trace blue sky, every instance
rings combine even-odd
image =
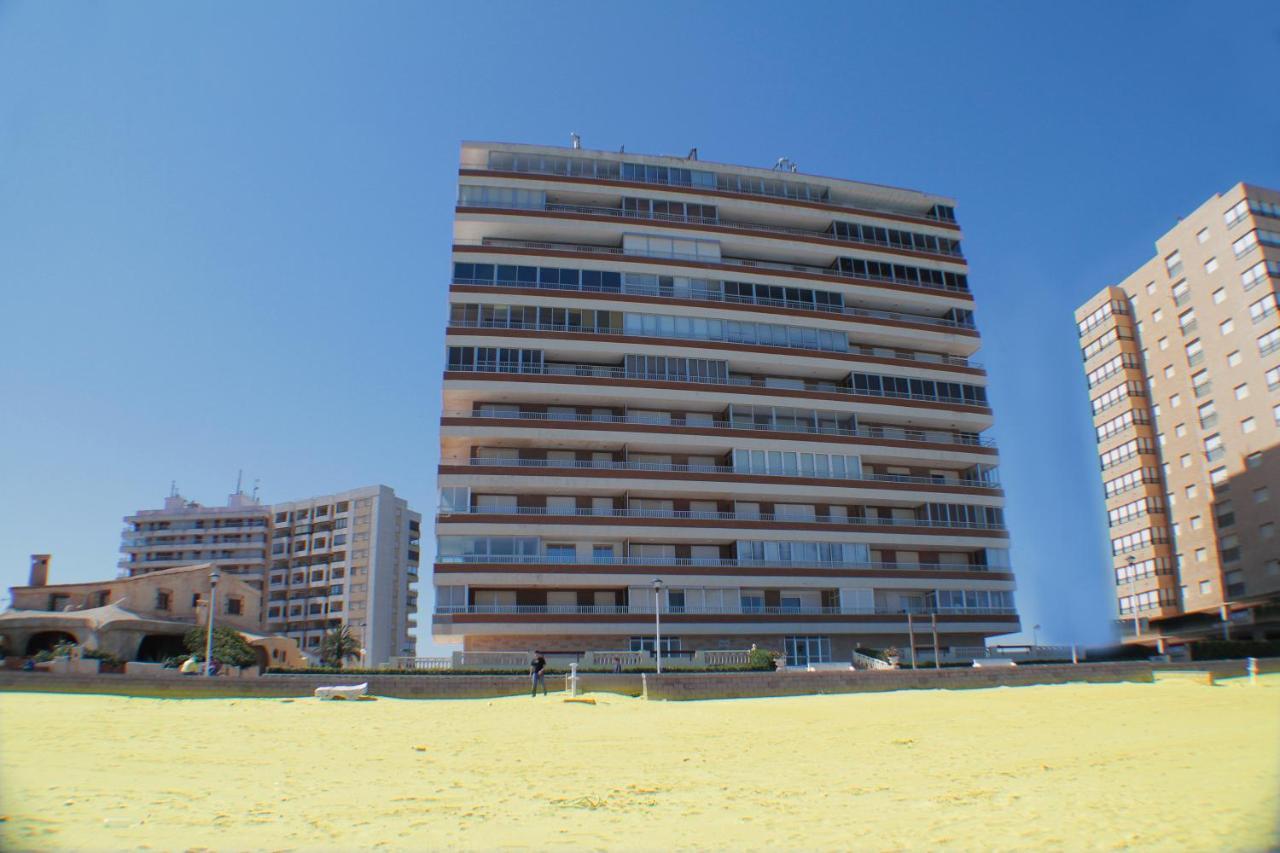
[[[190,499],[221,503],[241,468],[268,500],[284,500],[385,481],[427,516],[433,510],[444,304],[459,140],[492,139],[564,145],[576,130],[589,148],[682,154],[695,145],[704,160],[767,166],[786,154],[804,171],[927,190],[957,197],[996,412],[1024,624],[1041,624],[1041,641],[1096,642],[1107,638],[1112,606],[1102,505],[1072,309],[1149,258],[1154,239],[1202,202],[1240,180],[1280,187],[1280,111],[1275,110],[1280,5],[1179,3],[694,3],[596,4],[82,3],[0,2],[0,586],[25,582],[28,553],[52,551],[57,582],[114,576],[122,515],[158,504],[173,479]]]

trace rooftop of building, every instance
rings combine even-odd
[[[468,152],[498,151],[564,157],[576,157],[709,171],[720,174],[744,175],[765,180],[778,180],[821,185],[838,193],[837,203],[859,201],[868,206],[922,212],[936,205],[955,206],[955,200],[949,197],[917,190],[800,172],[789,158],[781,156],[773,167],[761,167],[700,160],[696,147],[686,156],[636,153],[623,150],[615,151],[492,141],[469,140],[462,143],[461,168],[487,168],[487,163],[468,158]]]

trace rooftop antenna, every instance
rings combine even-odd
[[[243,494],[242,489],[242,481],[243,469],[239,469],[237,479],[237,483],[236,487],[235,494],[239,495]]]
[[[255,502],[258,500],[260,479],[255,477],[252,495],[253,499]]]
[[[619,153],[625,153],[625,144],[622,144],[619,149]]]
[[[176,484],[176,480],[171,480],[171,488],[169,496],[172,497],[176,497],[178,494],[178,492]]]
[[[698,147],[692,147],[686,159],[694,161],[698,160]]]
[[[575,132],[571,132],[571,145],[572,149],[577,150],[581,149],[581,136]]]
[[[788,171],[793,173],[797,172],[798,168],[797,164],[785,155],[778,158],[773,167],[774,171]]]

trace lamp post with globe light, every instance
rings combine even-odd
[[[662,579],[653,579],[653,585],[655,597],[655,647],[656,673],[661,674],[662,670],[660,612],[660,596],[663,585]]]
[[[216,609],[216,588],[221,575],[215,566],[209,575],[210,590],[209,606],[204,667],[204,675],[207,677],[211,675],[211,657],[213,642],[214,614]]]

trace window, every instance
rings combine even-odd
[[[1157,323],[1162,321],[1163,317],[1163,310],[1160,308],[1156,308],[1152,313],[1151,317],[1152,321]]]
[[[1220,467],[1210,471],[1210,482],[1215,485],[1219,485],[1225,483],[1227,479],[1227,469],[1224,467]]]
[[[1226,300],[1226,293],[1225,288],[1219,288],[1213,292],[1212,299],[1214,304],[1220,304]]]
[[[826,636],[786,636],[784,640],[784,650],[786,654],[788,666],[804,666],[817,663],[829,663],[831,659],[831,649],[830,638]]]
[[[1261,452],[1256,452],[1246,456],[1245,461],[1248,468],[1255,469],[1261,467],[1263,457]]]
[[[1176,250],[1165,258],[1165,263],[1168,276],[1172,278],[1178,275],[1181,271],[1182,267],[1182,263],[1179,251]]]
[[[1249,307],[1251,322],[1255,324],[1275,314],[1280,303],[1280,294],[1272,292],[1266,295],[1262,298],[1251,303]]]
[[[1190,520],[1190,526],[1192,530],[1200,530],[1203,526],[1203,518],[1200,516],[1193,516]]]
[[[1203,548],[1199,548],[1194,551],[1195,562],[1205,562],[1207,559],[1207,549]]]
[[[166,590],[156,590],[156,600],[155,609],[166,611],[170,610],[171,606],[171,593]]]
[[[1245,217],[1248,212],[1248,199],[1243,199],[1224,213],[1224,221],[1228,229],[1232,227]]]
[[[1189,500],[1195,498],[1198,492],[1198,487],[1194,484],[1186,486],[1185,491],[1186,496]]]
[[[1214,505],[1215,521],[1219,528],[1233,527],[1235,520],[1233,503],[1230,500],[1226,500]]]
[[[1229,367],[1239,366],[1242,361],[1241,353],[1237,350],[1227,355],[1227,363]]]
[[[1219,327],[1220,331],[1220,334],[1224,336],[1230,334],[1234,329],[1233,319],[1229,318],[1220,323]]]
[[[630,651],[646,651],[652,653],[655,647],[653,635],[630,637]],[[664,636],[661,639],[661,648],[664,654],[681,651],[681,638]]]
[[[1248,434],[1254,432],[1256,429],[1256,420],[1252,417],[1243,419],[1240,424],[1242,434]]]
[[[1234,241],[1232,245],[1233,251],[1237,259],[1242,257],[1257,247],[1258,243],[1258,237],[1257,232],[1251,231]]]
[[[1178,322],[1183,333],[1188,333],[1194,330],[1198,326],[1194,309],[1189,309],[1179,315]]]
[[[1269,501],[1269,488],[1264,486],[1254,490],[1253,493],[1253,498],[1254,502],[1259,504]]]
[[[226,615],[242,615],[243,611],[243,599],[236,597],[229,597],[226,601]]]
[[[1259,534],[1261,539],[1268,540],[1274,537],[1275,533],[1275,524],[1270,521],[1259,526]]]
[[[1210,462],[1217,461],[1225,455],[1225,448],[1220,434],[1214,434],[1204,439],[1203,443],[1206,457]]]
[[[1167,337],[1163,337],[1158,340],[1158,348],[1162,351],[1167,349],[1169,345],[1169,341]]]
[[[1197,232],[1197,242],[1200,244],[1206,243],[1209,238],[1209,229],[1206,227]]]
[[[1180,464],[1182,468],[1187,468],[1191,466],[1192,458],[1190,454],[1183,454],[1180,458]]]
[[[1171,378],[1175,376],[1175,369],[1173,365],[1166,365],[1163,372],[1165,378]]]
[[[1185,423],[1180,423],[1175,426],[1175,435],[1178,437],[1182,437],[1186,435],[1187,429]]]
[[[1218,264],[1216,257],[1208,259],[1204,264],[1204,270],[1206,274],[1211,274],[1218,269]]]
[[[1214,401],[1210,400],[1198,408],[1200,424],[1202,428],[1210,428],[1216,424],[1218,420]]]
[[[1170,398],[1170,404],[1171,408],[1176,408],[1180,406],[1181,399],[1179,394],[1174,393]]]
[[[1156,290],[1156,285],[1154,281],[1147,283],[1145,290],[1148,295],[1154,294]]]
[[[1270,265],[1277,262],[1260,261],[1241,275],[1241,281],[1243,289],[1246,293],[1251,290],[1266,279],[1270,272],[1280,273],[1280,264],[1276,264],[1274,270],[1269,270]]]
[[[1211,582],[1207,580],[1202,580],[1199,584],[1199,593],[1202,595],[1207,595],[1211,594]]]

